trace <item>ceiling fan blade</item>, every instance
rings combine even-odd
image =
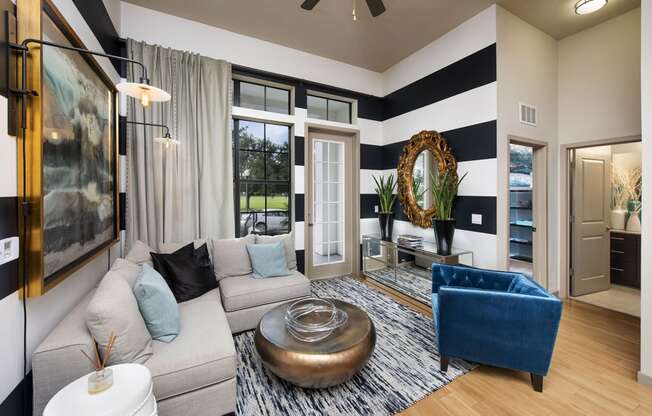
[[[373,17],[376,17],[380,15],[386,11],[385,7],[382,1],[383,0],[366,0],[368,6],[371,13]]]
[[[305,9],[306,10],[311,10],[318,4],[320,0],[306,0],[301,4],[301,8]]]

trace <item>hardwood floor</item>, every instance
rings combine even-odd
[[[402,416],[493,415],[652,415],[652,389],[636,383],[636,374],[639,368],[640,340],[640,320],[634,317],[610,311],[572,300],[566,300],[550,371],[544,382],[544,393],[535,393],[531,387],[529,374],[504,369],[482,366],[463,376],[402,412]],[[382,291],[402,303],[427,315],[431,315],[430,309],[391,289],[367,279],[362,279],[368,284]]]

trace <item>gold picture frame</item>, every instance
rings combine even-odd
[[[34,92],[28,99],[26,129],[18,131],[18,193],[20,200],[25,197],[28,206],[19,205],[19,224],[22,238],[27,238],[28,250],[22,254],[21,274],[27,269],[26,293],[28,297],[41,296],[119,241],[119,187],[117,131],[118,122],[116,89],[113,82],[91,55],[65,51],[59,55],[57,71],[47,69],[48,61],[44,59],[44,48],[52,48],[47,51],[53,58],[56,48],[30,44],[27,66],[27,89]],[[84,44],[50,0],[17,0],[17,42],[30,38],[42,39],[45,31],[54,27],[64,36],[58,41],[67,42],[69,46],[85,48]],[[105,95],[95,99],[102,105],[93,107],[96,118],[91,126],[81,130],[77,124],[72,126],[67,117],[76,117],[69,112],[52,110],[53,99],[46,89],[60,73],[70,77],[86,77],[78,82],[83,93],[84,105],[91,105],[88,77]],[[55,175],[57,163],[73,170],[78,166],[64,165],[68,160],[52,162],[53,158],[61,158],[62,155],[79,162],[79,179],[73,192],[68,191],[69,195],[62,195],[53,178],[60,180],[61,176]],[[81,142],[75,146],[63,145],[77,148],[79,158],[75,159],[76,153],[59,149],[52,155],[52,140],[59,140],[59,131],[65,135],[59,142]],[[54,221],[51,215],[63,212],[62,206],[73,212],[67,212],[68,222]],[[101,226],[94,225],[93,208],[100,219]],[[65,245],[79,236],[78,247]],[[60,65],[70,63],[69,72],[60,71]],[[75,209],[80,209],[82,213],[74,219]],[[68,104],[78,112],[79,106]],[[74,176],[63,168],[63,174]],[[43,198],[50,192],[47,203]],[[98,235],[97,227],[103,227]],[[94,181],[85,178],[90,175]]]
[[[422,208],[417,202],[413,189],[413,172],[416,160],[423,151],[429,151],[434,157],[437,163],[437,167],[440,173],[449,170],[454,176],[454,180],[457,181],[457,162],[448,144],[441,134],[435,131],[422,131],[413,136],[404,147],[397,170],[398,180],[398,196],[404,211],[411,223],[423,228],[430,228],[432,225],[432,218],[436,212],[436,206],[426,209]]]

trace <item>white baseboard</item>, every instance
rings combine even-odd
[[[639,371],[638,374],[638,381],[639,383],[647,386],[652,387],[652,376],[647,375]]]

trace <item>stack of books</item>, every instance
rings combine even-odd
[[[423,237],[416,236],[412,235],[399,235],[398,240],[398,244],[405,247],[414,248],[421,248],[423,245]]]

